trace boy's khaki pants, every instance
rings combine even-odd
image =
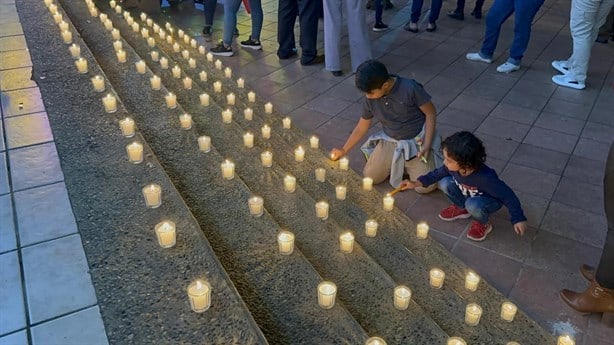
[[[386,180],[390,174],[393,155],[397,145],[393,142],[382,140],[376,146],[374,150],[368,159],[363,171],[363,176],[373,178],[374,184],[378,184]],[[430,152],[426,164],[418,158],[414,158],[405,162],[405,168],[409,174],[410,180],[414,181],[419,177],[429,172],[434,169],[434,158]],[[427,187],[420,187],[414,189],[419,193],[428,193],[437,188],[437,183]]]

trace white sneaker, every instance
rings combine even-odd
[[[492,63],[492,59],[488,58],[484,58],[478,53],[467,53],[466,56],[467,59],[473,61],[477,61],[487,63]]]
[[[496,68],[497,72],[504,73],[508,73],[519,70],[520,68],[520,66],[509,62],[506,62]]]
[[[552,77],[552,81],[556,84],[562,86],[576,89],[580,90],[585,88],[585,83],[583,82],[577,81],[573,76],[569,75],[557,75]]]
[[[570,71],[570,69],[567,64],[567,61],[561,60],[556,60],[551,62],[552,67],[561,73],[565,75],[569,73]]]

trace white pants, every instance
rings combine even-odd
[[[343,21],[343,7],[345,7],[349,39],[349,43],[351,58],[352,69],[354,72],[361,63],[372,58],[372,55],[365,15],[366,0],[324,0],[324,26],[325,66],[327,71],[341,71],[340,41],[341,37],[341,28]]]
[[[585,82],[587,75],[588,65],[592,47],[599,32],[599,28],[603,25],[611,9],[614,4],[614,0],[572,0],[570,19],[570,28],[573,41],[573,51],[571,56],[567,61],[567,65],[570,69],[570,74],[576,81]]]

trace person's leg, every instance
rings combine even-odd
[[[426,165],[422,160],[418,158],[414,158],[410,160],[405,162],[405,167],[408,173],[410,180],[415,181],[419,177],[426,174],[435,168],[434,166],[432,154],[429,154],[429,158],[428,156]],[[437,188],[437,183],[427,187],[419,187],[415,188],[415,192],[422,194],[431,192]]]
[[[390,174],[392,159],[396,145],[395,143],[385,141],[381,140],[376,146],[374,150],[369,157],[363,170],[363,176],[372,178],[375,185],[384,182]]]
[[[468,211],[472,218],[482,224],[486,224],[489,223],[489,218],[490,214],[494,213],[502,207],[502,203],[494,198],[486,196],[478,196],[474,197],[470,197],[465,201],[464,208]]]
[[[453,11],[456,13],[458,13],[463,14],[464,12],[465,4],[465,0],[457,0],[457,5],[455,10]]]
[[[204,0],[203,3],[204,10],[203,10],[205,18],[205,26],[212,27],[213,23],[214,16],[217,5],[217,0]]]
[[[294,28],[296,17],[299,12],[298,0],[279,0],[278,5],[278,22],[277,39],[279,46],[277,53],[278,58],[285,59],[291,57],[295,48],[295,43]],[[302,24],[301,29],[302,31]]]
[[[453,178],[448,176],[439,181],[437,185],[438,187],[447,197],[454,205],[464,210],[466,198],[462,193],[460,189],[456,184],[453,179]]]
[[[514,0],[515,15],[514,36],[510,49],[510,58],[506,61],[519,67],[521,60],[528,45],[530,37],[532,22],[537,12],[544,2],[544,0],[533,0],[529,1],[523,0]]]
[[[443,2],[442,0],[432,0],[430,12],[429,17],[429,23],[434,24],[435,24],[439,17]]]
[[[340,46],[341,26],[343,21],[342,10],[342,0],[324,0],[324,29],[325,67],[327,71],[341,71]]]
[[[365,18],[365,4],[366,0],[345,0],[346,15],[347,21],[352,70],[355,71],[363,62],[372,58],[371,44],[368,35],[368,30]]]
[[[262,7],[261,0],[248,0],[251,8],[251,19],[252,25],[250,39],[255,42],[260,42],[260,36],[263,24],[263,11]]]
[[[419,21],[421,14],[423,4],[423,0],[416,0],[412,1],[411,11],[410,22],[412,23],[416,23]]]
[[[382,14],[383,16],[383,0],[376,0],[374,1],[375,7],[375,22],[376,24],[383,23]]]
[[[604,247],[596,274],[596,280],[599,285],[608,289],[614,289],[614,142],[610,148],[606,164],[606,168],[604,180],[604,205],[608,228],[605,246]]]
[[[479,53],[482,58],[492,59],[496,48],[502,24],[514,13],[514,0],[495,0],[495,1],[489,11],[486,20],[486,24],[485,35],[483,43]]]
[[[606,18],[606,20],[604,24],[599,28],[598,37],[598,42],[603,43],[607,43],[610,38],[610,36],[612,33],[614,25],[614,8],[612,8]]]
[[[236,14],[241,4],[241,0],[224,0],[224,15],[223,42],[225,46],[231,46],[232,43],[233,33],[237,23],[237,19]]]
[[[476,0],[474,9],[473,10],[471,13],[476,19],[478,19],[482,18],[482,8],[484,4],[485,0]]]
[[[298,10],[300,30],[299,41],[302,52],[301,55],[301,62],[304,64],[313,61],[317,55],[317,38],[318,28],[319,6],[322,0],[298,0]]]

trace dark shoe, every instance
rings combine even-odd
[[[477,19],[481,19],[482,18],[482,14],[481,10],[475,9],[471,12],[471,15]]]
[[[384,10],[388,10],[393,8],[394,6],[391,2],[390,0],[384,0]]]
[[[297,50],[296,48],[292,48],[291,53],[286,55],[281,55],[279,51],[278,50],[277,55],[280,60],[284,60],[292,58],[297,56]]]
[[[261,42],[256,40],[252,40],[251,35],[248,40],[240,42],[241,47],[246,48],[257,50],[261,50],[262,48]]]
[[[374,25],[372,30],[375,32],[379,32],[388,30],[389,26],[383,23],[383,22],[381,23],[377,23]]]
[[[453,19],[460,20],[464,20],[464,13],[460,12],[453,11],[449,11],[447,14],[447,16]]]
[[[210,26],[204,26],[202,31],[205,41],[211,41],[212,39],[212,27]]]
[[[339,77],[343,75],[343,72],[340,70],[336,70],[338,71],[331,71],[332,75],[336,77]]]
[[[565,289],[560,291],[560,296],[565,303],[575,310],[581,313],[614,313],[614,289],[607,289],[600,286],[596,281],[592,281],[588,288],[583,292],[580,293]]]
[[[426,31],[429,32],[433,32],[437,30],[437,26],[436,23],[431,23],[427,24],[427,26]]]
[[[404,26],[404,30],[414,33],[418,33],[419,31],[417,24],[418,23],[413,23],[409,22]]]
[[[607,36],[598,36],[595,41],[595,42],[605,44],[607,44],[609,40]]]
[[[220,42],[217,46],[212,48],[209,50],[213,55],[224,56],[229,57],[233,55],[233,52],[231,47],[230,46],[226,46],[223,42]]]
[[[307,66],[310,65],[314,65],[324,63],[325,60],[324,55],[318,55],[312,59],[311,60],[306,62],[302,61],[301,60],[301,65]]]
[[[595,268],[586,264],[583,264],[579,269],[581,274],[586,280],[590,282],[594,280],[595,278]]]

